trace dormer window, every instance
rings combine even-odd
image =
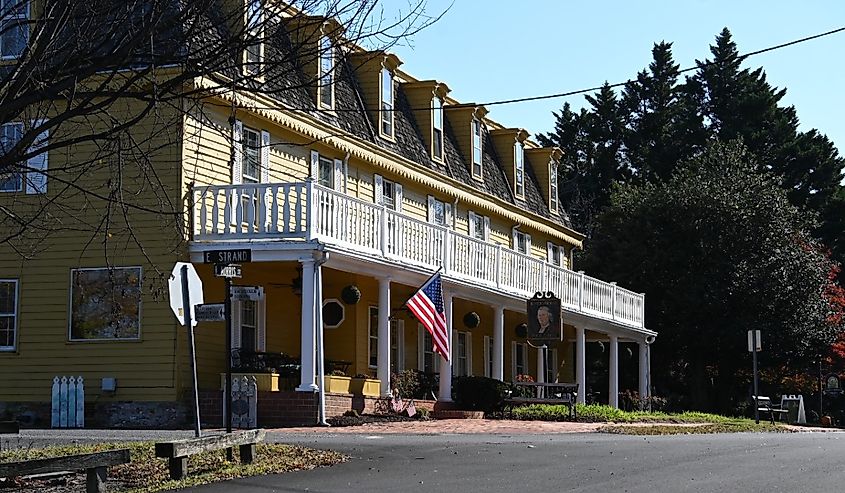
[[[433,142],[432,151],[434,159],[439,160],[443,160],[444,135],[443,128],[443,101],[438,97],[434,97],[432,101]]]
[[[483,179],[482,168],[482,128],[480,120],[475,117],[472,121],[472,177],[478,179]]]
[[[549,197],[549,207],[552,212],[557,212],[559,199],[558,196],[558,167],[556,161],[551,161],[549,164],[550,170],[549,174],[550,178]]]
[[[334,94],[334,57],[331,39],[327,36],[323,36],[320,41],[319,58],[318,91],[318,100],[321,107],[328,108],[333,108]]]
[[[261,66],[264,56],[264,47],[263,43],[264,33],[264,12],[261,4],[261,0],[247,0],[246,18],[245,22],[247,27],[246,33],[247,43],[246,43],[244,72],[248,74],[255,75],[261,71]]]
[[[25,0],[2,0],[0,4],[0,45],[0,59],[11,59],[20,57],[24,50],[28,42],[29,34],[29,1]]]
[[[393,73],[384,66],[381,71],[381,132],[384,136],[393,137],[394,133],[394,96]]]
[[[515,174],[514,181],[515,195],[519,197],[524,197],[524,146],[522,142],[516,142],[514,146],[514,160]]]

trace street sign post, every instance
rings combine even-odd
[[[195,303],[203,303],[202,283],[192,264],[177,261],[169,280],[170,305],[175,315],[182,325],[187,327],[191,367],[192,371],[195,414],[195,437],[201,437],[200,411],[199,406],[195,340],[193,328],[196,324],[195,309]]]
[[[226,264],[252,262],[251,249],[232,249],[230,250],[211,250],[203,252],[203,261],[207,264]]]
[[[754,397],[755,419],[755,423],[759,425],[759,404],[758,400],[759,396],[758,391],[758,382],[757,353],[761,351],[761,337],[760,330],[748,330],[748,351],[752,353],[753,367],[753,383]]]
[[[202,322],[212,322],[225,321],[225,303],[215,303],[213,304],[203,304],[195,306],[195,312],[197,321]]]

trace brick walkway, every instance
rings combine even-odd
[[[547,422],[537,421],[497,420],[475,419],[440,419],[442,420],[375,423],[371,423],[358,426],[338,427],[312,427],[280,428],[271,431],[283,433],[310,434],[335,434],[342,433],[371,435],[372,434],[526,434],[573,433],[594,432],[606,423]]]

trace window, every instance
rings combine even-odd
[[[528,347],[526,343],[520,343],[514,341],[512,347],[512,379],[515,380],[517,375],[522,375],[526,374],[528,359]]]
[[[257,301],[245,300],[240,303],[241,307],[241,322],[240,326],[241,336],[241,349],[247,352],[255,352],[257,345],[258,328],[257,309]]]
[[[247,46],[245,52],[245,72],[254,75],[260,72],[264,54],[264,47],[263,43],[264,33],[264,12],[261,4],[261,0],[247,0],[246,22],[247,30]]]
[[[75,269],[71,272],[70,318],[70,340],[136,340],[140,338],[141,293],[141,281],[142,271],[140,267],[119,267],[113,268]]]
[[[563,266],[563,261],[565,257],[565,252],[564,247],[550,242],[547,242],[547,261],[551,264],[557,266]]]
[[[468,332],[458,331],[456,333],[455,355],[454,370],[455,376],[467,376],[471,375],[471,336]]]
[[[480,240],[487,240],[489,236],[489,217],[476,214],[471,211],[468,213],[469,231],[469,235],[473,238]]]
[[[549,163],[550,173],[550,188],[549,207],[552,212],[558,212],[558,170],[557,163],[553,161]]]
[[[450,222],[450,217],[451,215],[447,209],[451,209],[451,204],[447,204],[443,201],[439,200],[434,197],[429,195],[428,198],[428,219],[430,223],[447,227],[451,226]]]
[[[0,126],[0,153],[7,154],[21,140],[23,132],[23,125],[20,123],[8,123]],[[14,192],[22,190],[23,182],[23,175],[19,172],[14,172],[3,175],[0,175],[0,192]]]
[[[29,0],[0,0],[0,59],[16,58],[21,56],[27,44],[29,36],[28,18],[29,18]]]
[[[382,68],[381,87],[381,131],[383,135],[393,137],[394,111],[394,98],[393,75],[391,71],[386,68]]]
[[[383,179],[382,182],[382,203],[389,209],[393,210],[397,210],[397,201],[396,186],[395,182],[389,180]]]
[[[430,373],[435,373],[439,371],[439,355],[433,351],[433,340],[431,335],[420,323],[418,326],[419,363],[418,370]]]
[[[261,139],[259,131],[244,127],[242,143],[243,149],[243,154],[242,183],[260,183],[261,179]]]
[[[368,366],[371,368],[377,368],[378,364],[378,308],[371,306],[369,310],[368,349]]]
[[[516,142],[514,148],[515,179],[515,194],[520,197],[524,197],[524,145],[520,142]]]
[[[329,37],[323,36],[320,42],[320,50],[319,65],[318,84],[319,102],[321,106],[328,108],[333,108],[334,92],[334,80],[333,73],[334,59],[332,43]]]
[[[404,320],[398,319],[392,319],[390,321],[391,369],[391,373],[399,373],[405,369],[404,356]]]
[[[438,160],[442,160],[443,158],[444,137],[443,126],[443,102],[439,97],[435,97],[432,101],[433,142],[432,151],[433,157]]]
[[[524,254],[528,255],[530,251],[530,235],[515,229],[513,231],[513,249],[518,252]]]
[[[494,373],[493,368],[494,342],[493,338],[489,336],[484,336],[484,369],[485,373],[484,376],[490,378],[495,378],[493,374]]]
[[[547,357],[545,369],[545,382],[553,383],[558,381],[557,371],[558,365],[558,353],[556,348],[547,349]]]
[[[0,351],[12,351],[16,349],[17,306],[18,304],[18,280],[0,280]]]
[[[472,176],[475,178],[482,178],[482,130],[481,122],[477,119],[473,119],[472,124]]]
[[[318,182],[319,184],[328,188],[334,189],[335,185],[335,165],[333,160],[320,155],[319,159],[318,170]]]

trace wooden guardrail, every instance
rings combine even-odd
[[[37,459],[7,463],[0,463],[0,477],[14,477],[37,474],[66,471],[72,471],[84,469],[86,473],[86,493],[106,493],[107,467],[130,462],[130,452],[127,448],[109,451],[41,459]]]
[[[239,452],[241,463],[248,464],[254,461],[256,453],[256,444],[264,440],[265,430],[258,429],[234,432],[227,434],[164,442],[156,442],[155,447],[156,457],[169,459],[170,477],[175,480],[184,479],[188,473],[188,457],[202,452],[239,447]]]

